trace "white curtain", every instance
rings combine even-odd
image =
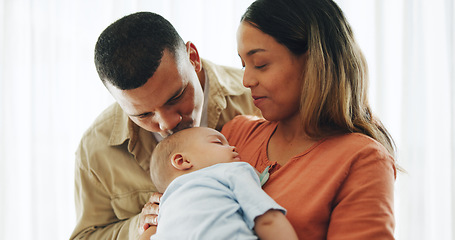
[[[127,14],[139,11],[151,11],[159,13],[172,22],[184,39],[195,43],[201,56],[220,64],[241,67],[236,52],[235,32],[241,15],[252,0],[136,0],[132,1],[112,0],[0,0],[0,239],[68,239],[75,224],[73,192],[74,153],[81,135],[99,113],[113,101],[98,78],[93,63],[93,49],[99,33],[113,21]],[[454,0],[337,0],[344,11],[369,62],[370,74],[370,98],[373,109],[381,118],[394,137],[398,148],[398,162],[408,172],[399,174],[396,183],[396,238],[408,240],[431,239],[455,239],[455,162],[454,158],[455,138],[455,7]]]
[[[338,1],[345,12],[352,25],[369,63],[371,80],[370,87],[370,99],[374,109],[394,136],[398,149],[398,163],[408,172],[397,176],[395,209],[397,223],[396,238],[414,240],[455,239],[455,93],[455,6],[453,0],[386,0],[366,1]]]

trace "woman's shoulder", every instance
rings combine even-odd
[[[345,134],[333,137],[328,139],[328,143],[329,142],[342,148],[343,148],[344,145],[347,149],[371,149],[371,150],[375,149],[376,151],[383,152],[387,152],[386,148],[384,146],[374,139],[364,134],[358,133],[348,133],[350,134]]]
[[[224,126],[221,132],[225,135],[229,142],[233,141],[238,142],[247,139],[254,139],[263,135],[267,133],[269,129],[276,125],[276,123],[268,121],[262,118],[256,117],[258,116],[239,115],[224,125]]]
[[[363,162],[361,163],[370,162],[375,162],[380,161],[389,163],[393,165],[394,161],[393,157],[383,145],[377,141],[370,137],[364,134],[358,133],[350,133],[348,134],[331,137],[325,140],[322,145],[325,153],[329,155],[338,156],[342,162],[346,162],[349,158],[352,164]]]
[[[234,126],[236,127],[241,126],[258,125],[266,123],[270,123],[268,121],[262,118],[256,116],[248,115],[238,115],[228,122],[223,128],[229,128]]]
[[[226,135],[226,134],[231,135],[229,134],[240,132],[238,131],[246,132],[250,132],[261,129],[266,128],[273,123],[266,120],[262,118],[256,116],[246,115],[238,115],[224,125],[222,129],[222,133]]]

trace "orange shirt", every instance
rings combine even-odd
[[[242,159],[248,162],[261,172],[268,166],[271,166],[270,178],[263,188],[273,199],[287,210],[287,217],[296,231],[300,239],[347,239],[351,240],[394,239],[393,191],[396,172],[393,159],[386,149],[376,141],[365,135],[356,133],[348,134],[327,138],[318,142],[307,150],[289,160],[285,165],[281,166],[274,162],[269,161],[267,157],[267,144],[278,123],[264,120],[253,119],[245,116],[238,116],[224,126],[222,131],[231,145],[235,145]]]

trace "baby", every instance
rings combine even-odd
[[[285,210],[272,199],[262,190],[257,173],[253,167],[247,163],[241,162],[235,147],[229,145],[225,137],[219,132],[213,129],[200,127],[183,130],[168,137],[158,144],[152,155],[150,167],[151,171],[151,177],[158,191],[164,193],[160,202],[157,231],[150,239],[259,239],[297,239],[297,235],[284,214]]]

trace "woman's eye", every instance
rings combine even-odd
[[[264,68],[267,64],[263,64],[265,65],[255,66],[256,69],[260,69]]]

